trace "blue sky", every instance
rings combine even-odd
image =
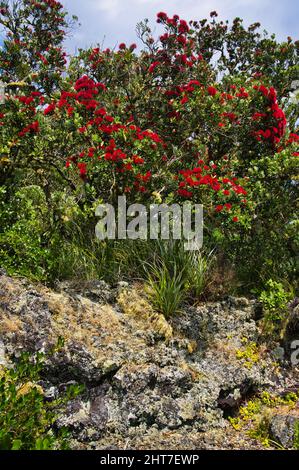
[[[67,49],[73,51],[79,47],[85,47],[97,43],[104,44],[104,47],[113,47],[122,42],[131,43],[136,42],[135,26],[141,19],[148,18],[155,28],[155,17],[157,12],[164,11],[171,15],[176,13],[185,19],[201,19],[207,16],[211,10],[216,10],[222,19],[231,19],[237,16],[242,17],[246,24],[258,21],[262,22],[262,26],[270,32],[274,32],[281,40],[289,36],[299,40],[299,0],[163,0],[61,0],[69,12],[78,16],[82,25],[74,31],[71,38],[67,39]]]

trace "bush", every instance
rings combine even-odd
[[[0,368],[0,450],[40,450],[63,449],[68,448],[68,433],[67,429],[62,429],[58,431],[54,429],[54,425],[61,411],[67,402],[79,394],[83,389],[78,386],[70,386],[64,395],[59,398],[52,401],[46,401],[42,387],[38,384],[45,357],[42,353],[31,357],[29,353],[23,353],[21,357],[15,365],[11,368]]]
[[[289,315],[288,302],[295,297],[294,292],[292,288],[286,289],[282,283],[269,279],[266,284],[266,289],[261,292],[259,299],[262,303],[264,311],[263,326],[263,331],[274,336],[284,331],[284,328],[288,321]]]
[[[298,194],[297,160],[298,156],[298,103],[289,95],[298,73],[298,43],[290,40],[280,43],[272,36],[260,33],[258,23],[245,28],[240,18],[224,24],[213,11],[209,20],[187,22],[177,17],[170,18],[163,11],[156,19],[165,33],[155,40],[148,22],[138,24],[137,32],[145,47],[138,53],[134,47],[121,47],[118,51],[96,47],[83,50],[66,62],[62,46],[69,23],[66,12],[54,2],[39,3],[2,1],[0,20],[4,39],[0,50],[1,79],[6,85],[6,98],[0,113],[0,262],[9,272],[48,282],[71,277],[89,278],[96,277],[114,282],[120,279],[144,279],[145,261],[154,266],[152,277],[157,278],[156,268],[160,265],[162,290],[169,295],[165,281],[175,274],[171,289],[177,291],[187,288],[189,297],[200,298],[203,292],[209,260],[185,256],[180,247],[123,241],[99,243],[95,240],[95,206],[101,202],[115,204],[119,195],[126,195],[128,203],[142,203],[148,208],[153,203],[200,203],[204,205],[205,242],[207,252],[217,246],[217,257],[234,271],[236,291],[248,294],[254,289],[262,290],[269,277],[296,284],[298,263],[298,218],[295,211]],[[51,37],[44,38],[43,30],[51,31]],[[36,44],[41,44],[41,50],[36,52]],[[16,13],[19,19],[16,26],[14,19]],[[184,268],[190,266],[189,276]]]

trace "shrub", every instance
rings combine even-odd
[[[211,240],[217,241],[217,251],[232,264],[244,293],[263,285],[265,279],[277,277],[295,283],[298,245],[298,220],[296,213],[298,182],[296,169],[299,137],[297,131],[298,105],[290,96],[293,81],[298,73],[298,43],[290,40],[280,43],[272,36],[260,35],[258,23],[245,28],[239,17],[224,26],[213,11],[209,20],[187,22],[177,17],[169,18],[166,13],[156,18],[165,31],[156,41],[147,22],[139,24],[137,30],[145,48],[140,53],[123,45],[118,51],[96,47],[83,50],[66,62],[62,45],[69,24],[66,11],[55,2],[13,2],[2,0],[0,17],[4,38],[1,54],[1,79],[6,83],[6,97],[0,112],[0,185],[6,192],[0,213],[0,262],[11,272],[47,281],[75,275],[82,277],[106,277],[116,281],[119,277],[142,276],[142,259],[151,258],[151,244],[139,244],[143,251],[138,259],[129,243],[94,243],[94,205],[103,201],[115,204],[118,195],[126,194],[129,203],[181,203],[187,201],[203,204],[205,213],[205,239],[209,250]],[[192,261],[194,274],[189,279],[193,294],[197,299],[203,290],[205,260]],[[33,206],[31,195],[17,210],[15,192],[30,184],[39,187],[40,198]],[[176,271],[186,259],[176,250]],[[163,252],[164,270],[174,271],[167,260],[168,254]],[[44,36],[44,31],[51,31],[51,38]],[[18,25],[13,19],[18,14]],[[36,52],[36,43],[42,46]]]
[[[67,429],[62,429],[58,431],[54,429],[54,425],[61,411],[67,402],[79,394],[83,389],[78,386],[70,386],[64,395],[52,401],[46,401],[42,387],[38,385],[45,358],[44,354],[38,354],[32,357],[29,353],[23,353],[21,357],[15,365],[11,368],[0,368],[0,450],[40,450],[63,449],[68,448],[68,434]]]
[[[288,303],[294,296],[294,292],[292,288],[286,289],[282,283],[269,279],[266,284],[266,289],[261,292],[259,298],[263,305],[264,310],[263,329],[268,334],[278,334],[282,332],[287,323],[289,315]]]

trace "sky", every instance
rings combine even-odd
[[[220,19],[232,19],[237,16],[243,18],[246,25],[257,21],[261,22],[263,27],[271,33],[275,33],[281,41],[290,35],[294,40],[299,39],[299,0],[160,0],[60,0],[69,12],[78,16],[82,26],[76,28],[66,42],[67,49],[72,52],[79,48],[100,44],[104,47],[115,47],[122,42],[129,44],[137,42],[135,29],[137,23],[145,18],[149,19],[151,25],[155,28],[159,27],[155,22],[157,12],[164,11],[171,16],[175,13],[186,20],[195,19],[200,19],[208,17],[210,11],[216,10],[219,14]]]

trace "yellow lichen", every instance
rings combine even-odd
[[[29,393],[34,389],[40,394],[42,394],[44,393],[43,388],[39,385],[33,383],[29,381],[29,382],[26,383],[21,385],[17,392],[17,397],[23,396],[28,394]]]
[[[249,342],[245,337],[242,341],[243,345],[243,349],[240,349],[236,350],[236,358],[243,361],[243,365],[248,369],[252,368],[254,364],[255,364],[259,361],[260,357],[260,355],[258,347],[255,342]]]
[[[147,300],[147,299],[140,294],[134,289],[125,289],[120,292],[117,301],[120,306],[126,315],[132,316],[135,320],[143,322],[143,323],[147,329],[151,329],[163,337],[168,341],[172,338],[173,334],[173,330],[171,326],[167,321],[163,315],[155,312],[153,308]]]

